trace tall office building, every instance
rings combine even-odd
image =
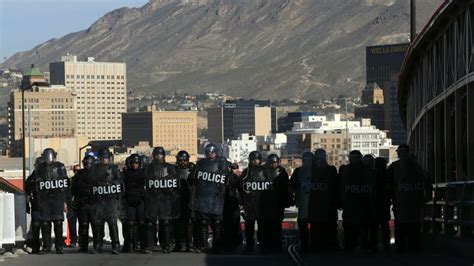
[[[304,119],[310,116],[316,116],[316,112],[290,112],[285,116],[279,117],[278,120],[278,132],[280,133],[284,133],[291,130],[295,122],[303,122]]]
[[[383,89],[385,121],[384,129],[388,130],[394,144],[401,144],[406,142],[406,131],[401,120],[396,99],[397,91],[397,87],[396,85],[399,72],[409,45],[409,43],[403,43],[399,44],[396,44],[373,46],[366,47],[366,74],[367,84],[371,83],[375,83]]]
[[[73,90],[77,95],[77,132],[79,136],[85,136],[90,140],[113,140],[122,138],[122,123],[121,114],[127,111],[126,84],[127,84],[126,63],[110,62],[97,62],[91,57],[87,58],[87,61],[78,61],[77,56],[71,55],[61,56],[61,61],[50,63],[50,80],[51,84],[61,84]]]
[[[254,136],[264,136],[272,133],[276,133],[277,128],[276,107],[268,100],[246,100],[240,99],[238,100],[228,100],[220,107],[208,109],[208,137],[210,142],[221,143],[228,140],[238,139],[243,134],[247,133]]]
[[[391,127],[386,126],[385,118],[386,120],[385,113],[384,97],[383,90],[375,83],[370,83],[362,92],[362,101],[363,107],[356,107],[354,111],[355,117],[357,119],[365,118],[369,118],[372,124],[376,126],[376,128],[384,130]]]
[[[137,146],[140,142],[147,141],[152,147],[162,146],[174,156],[180,150],[186,150],[191,155],[193,160],[197,159],[198,150],[197,143],[197,112],[193,111],[157,111],[154,105],[148,107],[148,110],[144,112],[131,112],[122,114],[122,118],[123,130],[122,128],[123,143],[129,147]]]

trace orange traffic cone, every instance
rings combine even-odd
[[[67,230],[66,239],[64,240],[65,246],[69,247],[71,244],[70,234],[69,225],[68,221],[66,222],[67,228]]]

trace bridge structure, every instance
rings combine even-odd
[[[432,200],[427,203],[425,210],[425,231],[438,236],[444,236],[454,239],[468,239],[473,236],[474,220],[474,41],[474,0],[450,0],[444,2],[434,14],[427,24],[411,43],[401,69],[398,84],[398,99],[400,114],[408,132],[408,141],[417,159],[430,176],[433,184],[434,191]]]

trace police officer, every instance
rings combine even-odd
[[[223,211],[223,244],[225,249],[229,251],[233,251],[237,248],[242,244],[242,237],[240,221],[241,216],[240,211],[238,192],[238,184],[241,177],[241,173],[239,167],[237,163],[232,163],[230,166],[232,173],[228,180],[228,185],[227,190],[225,194],[224,206]]]
[[[392,192],[390,188],[389,183],[387,179],[387,161],[383,158],[379,157],[375,159],[374,164],[376,180],[376,222],[373,235],[371,237],[371,244],[373,248],[377,248],[378,232],[378,228],[380,228],[382,235],[382,245],[385,252],[388,252],[390,249],[390,233],[389,224],[390,216],[391,194]]]
[[[72,191],[69,192],[67,196],[67,225],[69,230],[70,238],[70,242],[68,246],[69,247],[73,247],[76,245],[78,236],[77,233],[77,208],[74,199],[72,195]],[[71,177],[71,184],[70,189],[72,189],[72,183],[81,167],[79,164],[77,164],[73,166],[73,177]]]
[[[32,237],[31,241],[30,246],[32,250],[31,253],[35,254],[39,253],[40,249],[40,237],[41,223],[39,219],[38,206],[38,197],[36,189],[36,179],[37,177],[36,172],[38,168],[44,161],[42,157],[37,157],[34,165],[35,169],[26,180],[25,192],[27,196],[27,209],[26,207],[27,213],[31,213],[31,229]]]
[[[338,248],[337,237],[337,206],[339,193],[339,189],[338,185],[339,181],[337,170],[334,166],[328,164],[326,152],[324,149],[317,149],[315,152],[312,179],[310,184],[310,188],[308,208],[308,219],[311,225],[311,234],[310,247],[312,251],[335,250]]]
[[[91,222],[90,203],[91,190],[90,185],[88,174],[89,169],[91,168],[95,161],[95,157],[91,155],[87,155],[82,159],[83,169],[78,170],[71,180],[71,187],[72,199],[76,208],[77,216],[79,224],[79,242],[80,252],[88,252],[89,232],[89,223]]]
[[[424,172],[414,159],[410,159],[409,146],[404,144],[398,147],[397,152],[399,160],[391,164],[388,169],[388,178],[393,190],[393,208],[395,219],[395,245],[397,252],[411,251],[416,252],[420,250],[420,238],[422,219],[422,209],[426,199],[430,199],[431,185]]]
[[[359,150],[350,151],[349,158],[349,164],[341,166],[340,170],[342,195],[343,219],[343,225],[345,237],[345,249],[348,251],[353,251],[355,247],[359,246],[364,250],[368,251],[369,247],[368,238],[370,225],[375,218],[375,176],[372,166],[365,165],[362,160],[362,155]]]
[[[260,198],[257,207],[259,231],[261,231],[261,246],[263,252],[281,252],[282,244],[282,222],[284,218],[284,213],[285,207],[289,207],[289,178],[285,169],[281,166],[279,157],[275,154],[270,154],[267,158],[263,170],[264,182],[270,185],[264,188],[267,188],[260,191]]]
[[[170,234],[171,220],[179,217],[181,211],[180,200],[180,180],[175,166],[165,162],[166,153],[163,147],[156,147],[153,151],[153,162],[147,166],[145,170],[145,214],[146,236],[145,253],[151,253],[155,236],[156,221],[159,220],[159,226],[158,235],[161,248],[164,253],[170,253]]]
[[[308,221],[309,200],[310,190],[312,181],[314,154],[308,151],[307,151],[302,154],[302,166],[295,169],[291,177],[290,181],[290,185],[292,192],[293,201],[298,209],[298,223],[301,247],[303,252],[308,252],[310,243],[309,240],[309,232],[308,228],[309,220]]]
[[[139,231],[138,228],[143,227],[144,221],[144,198],[145,176],[144,171],[141,166],[142,161],[139,154],[132,154],[126,159],[127,166],[124,172],[124,186],[125,190],[124,197],[125,220],[123,224],[124,238],[124,243],[122,251],[126,253],[131,252],[138,248],[136,245],[141,237],[137,235]]]
[[[243,206],[244,213],[245,227],[246,252],[253,252],[255,243],[254,234],[255,236],[255,223],[258,217],[258,208],[257,208],[260,195],[259,191],[264,190],[265,180],[263,173],[263,167],[261,166],[262,160],[262,154],[258,151],[252,151],[248,156],[249,163],[248,168],[244,169],[238,187],[240,196],[240,201]],[[259,230],[257,239],[260,240],[261,233],[260,226],[258,224]]]
[[[117,166],[112,163],[112,155],[107,148],[103,148],[98,151],[99,164],[92,167],[88,172],[89,179],[91,184],[91,203],[90,207],[91,213],[93,232],[93,236],[95,245],[91,253],[101,253],[103,245],[104,231],[105,222],[107,222],[112,246],[112,254],[118,254],[119,244],[117,219],[119,214],[120,201],[123,191],[123,178]]]
[[[180,252],[182,249],[183,239],[184,237],[184,244],[185,252],[192,252],[192,231],[191,212],[189,208],[190,194],[190,190],[188,182],[189,177],[195,166],[194,164],[189,162],[190,156],[188,152],[184,150],[182,150],[177,153],[176,158],[176,166],[180,181],[180,187],[181,211],[180,215],[178,219],[173,220],[173,228],[175,243],[174,252]]]
[[[38,166],[36,174],[36,187],[38,198],[38,207],[39,219],[41,222],[41,229],[43,240],[43,250],[39,253],[41,254],[51,253],[51,221],[54,225],[55,241],[56,254],[63,254],[63,233],[62,222],[63,224],[65,206],[69,183],[66,171],[64,165],[56,160],[57,153],[52,148],[48,148],[43,151],[42,155],[44,162]]]
[[[194,234],[196,239],[196,252],[200,252],[207,249],[207,241],[208,227],[210,223],[213,233],[213,252],[220,252],[222,247],[222,226],[224,199],[228,184],[228,180],[232,173],[229,162],[225,158],[218,155],[218,149],[215,144],[211,143],[205,146],[205,154],[206,158],[199,160],[196,165],[195,170],[191,176],[190,182],[192,187],[191,194],[190,208],[192,212],[192,216],[193,222],[199,230],[195,230]]]

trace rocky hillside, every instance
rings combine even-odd
[[[220,91],[236,96],[277,99],[286,98],[307,98],[320,99],[341,94],[358,95],[365,82],[365,46],[370,45],[407,41],[409,29],[409,0],[174,0],[152,0],[141,8],[123,8],[107,13],[86,30],[69,34],[57,39],[52,39],[27,51],[17,53],[4,62],[0,67],[27,68],[32,62],[40,66],[42,70],[47,71],[49,62],[56,61],[66,53],[77,54],[81,59],[91,55],[98,61],[123,61],[127,63],[130,90],[163,94],[176,91],[194,94],[209,91]],[[425,23],[442,0],[419,0],[417,13],[420,27]]]

